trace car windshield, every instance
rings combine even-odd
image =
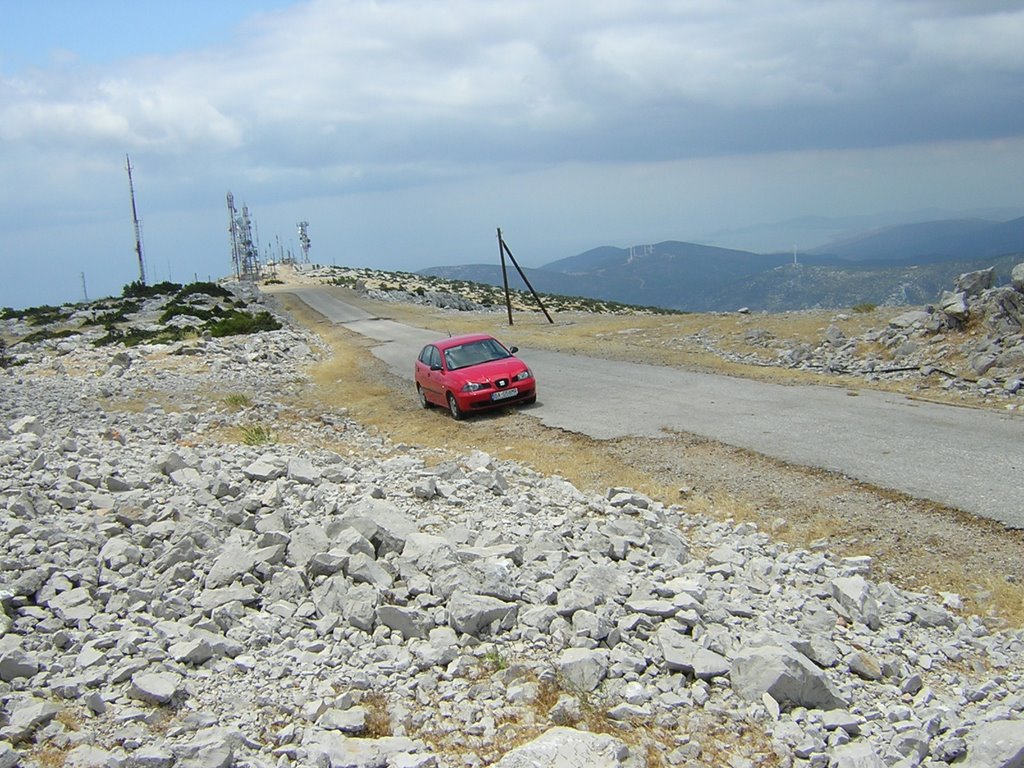
[[[444,353],[447,370],[454,370],[510,357],[510,353],[499,343],[493,339],[484,339],[477,341],[471,342],[446,349]]]

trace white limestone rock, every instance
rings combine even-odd
[[[559,676],[566,686],[572,690],[588,693],[596,690],[603,680],[607,677],[609,666],[608,652],[604,650],[577,648],[569,648],[562,652],[558,658],[556,668]]]
[[[668,627],[661,627],[657,633],[657,638],[665,664],[667,669],[692,674],[695,678],[705,680],[728,675],[731,669],[730,661],[724,656],[700,645],[687,636]]]
[[[180,694],[182,680],[181,676],[170,672],[142,672],[132,676],[130,689],[128,695],[132,698],[151,704],[161,705],[170,703],[174,698]]]
[[[477,636],[495,622],[506,628],[513,625],[517,616],[517,606],[493,597],[459,592],[454,594],[448,602],[447,608],[450,626],[459,633]]]
[[[768,693],[783,707],[802,707],[827,710],[847,707],[848,703],[837,692],[821,670],[802,654],[786,644],[776,645],[759,645],[741,649],[732,660],[730,674],[733,689],[743,698],[749,701],[758,701],[764,693]]]
[[[639,755],[632,755],[628,746],[622,741],[606,734],[595,734],[561,726],[550,729],[534,740],[512,750],[494,764],[495,768],[537,768],[541,766],[548,768],[642,768],[647,762]]]

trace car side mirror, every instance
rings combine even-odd
[[[511,346],[510,348],[509,346],[509,351],[512,355],[513,354],[517,353],[519,350],[517,346]]]
[[[435,363],[430,366],[430,370],[433,371],[441,371],[443,367],[439,364]]]

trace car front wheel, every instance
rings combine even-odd
[[[421,408],[425,409],[429,409],[431,407],[431,403],[426,398],[425,392],[421,386],[417,384],[417,393],[419,401]]]
[[[461,420],[465,414],[460,408],[454,395],[449,393],[447,397],[448,404],[450,412],[454,420]]]

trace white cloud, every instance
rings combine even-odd
[[[0,225],[13,229],[48,220],[56,210],[70,219],[88,220],[100,210],[123,216],[125,151],[139,169],[140,199],[152,222],[155,211],[220,208],[228,187],[257,209],[275,207],[287,227],[297,200],[322,200],[319,211],[350,210],[356,222],[335,227],[334,237],[358,231],[364,244],[395,216],[367,211],[385,203],[430,214],[404,216],[451,239],[466,218],[487,229],[504,221],[537,222],[539,241],[577,242],[572,226],[609,240],[615,231],[684,238],[700,221],[772,217],[791,206],[865,206],[897,189],[912,207],[980,197],[978,178],[999,179],[982,192],[992,201],[1010,189],[992,153],[964,150],[1024,135],[1024,13],[1017,2],[991,0],[583,0],[314,0],[253,16],[214,46],[157,55],[116,57],[117,35],[82,18],[93,51],[108,33],[110,53],[99,60],[71,51],[47,67],[0,74]],[[916,146],[951,146],[951,157],[928,151],[934,163],[897,163]],[[780,156],[794,168],[781,193],[772,177],[785,175]],[[46,227],[39,226],[23,242],[44,243]],[[191,242],[223,241],[217,227]],[[981,163],[975,172],[952,155]],[[857,156],[871,169],[858,175]],[[873,165],[888,150],[892,161]],[[150,227],[155,250],[160,229]]]

